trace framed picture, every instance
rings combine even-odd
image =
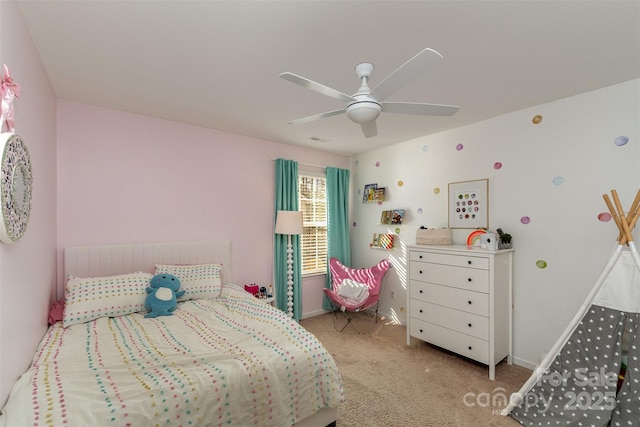
[[[392,213],[392,217],[391,224],[402,224],[405,212],[404,210],[393,210]]]
[[[488,228],[488,191],[488,178],[479,180],[449,183],[448,188],[449,195],[448,199],[449,207],[448,205],[449,228]]]
[[[385,187],[379,187],[375,189],[374,200],[376,201],[380,201],[378,202],[384,201],[385,193]]]

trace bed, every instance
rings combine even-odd
[[[232,273],[231,242],[226,240],[196,242],[159,243],[66,248],[64,252],[64,273],[69,279],[65,288],[66,305],[63,320],[52,325],[43,338],[28,370],[18,379],[0,416],[0,426],[149,426],[153,425],[188,426],[290,426],[303,427],[335,425],[338,406],[344,399],[341,377],[332,357],[315,337],[279,310],[247,293],[239,286],[229,283]],[[138,311],[140,284],[157,272],[176,274],[187,293],[171,316],[144,318],[145,311]],[[128,298],[113,303],[116,291],[118,298]]]

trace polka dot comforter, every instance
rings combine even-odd
[[[331,356],[314,336],[280,311],[258,300],[235,285],[225,285],[219,298],[186,301],[180,304],[173,316],[145,319],[142,312],[114,318],[102,318],[64,328],[60,322],[51,326],[41,342],[29,369],[14,385],[9,399],[0,416],[1,426],[283,426],[288,426],[326,407],[337,407],[344,398],[340,374]]]

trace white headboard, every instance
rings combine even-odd
[[[154,263],[171,264],[195,264],[218,263],[223,264],[222,278],[223,284],[232,281],[232,267],[231,240],[212,240],[210,241],[176,242],[157,243],[125,244],[98,246],[90,246],[68,247],[64,249],[64,277],[71,275],[78,277],[95,277],[116,275],[141,271],[154,273]]]

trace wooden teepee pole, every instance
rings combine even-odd
[[[630,230],[632,231],[640,217],[640,191],[639,189],[627,217]]]
[[[623,231],[622,226],[619,219],[616,211],[614,207],[608,194],[604,194],[603,197],[611,215],[619,231],[619,236],[618,234],[617,241],[621,244],[625,244],[622,241]]]
[[[626,217],[616,190],[612,190],[611,192],[615,205],[615,209],[607,193],[603,197],[606,204],[619,230],[618,243],[623,245],[633,241],[633,237],[631,232],[635,226],[640,216],[640,189],[637,193],[628,215]]]

